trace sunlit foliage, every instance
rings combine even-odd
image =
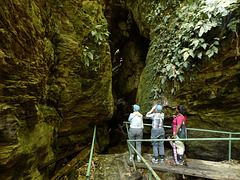
[[[203,58],[210,58],[218,53],[218,47],[223,39],[226,38],[226,33],[230,31],[237,32],[237,25],[240,21],[238,17],[231,16],[240,5],[236,0],[211,0],[187,1],[183,2],[178,0],[175,0],[168,3],[152,3],[151,12],[146,16],[146,20],[152,26],[151,36],[152,42],[147,59],[154,59],[152,66],[155,74],[154,77],[160,76],[161,81],[159,87],[154,87],[152,91],[155,95],[155,100],[166,88],[165,82],[172,81],[181,83],[186,79],[185,72],[190,71],[196,69],[197,61]],[[219,33],[211,33],[215,36],[209,36],[209,33],[217,29],[221,29]],[[223,24],[224,20],[224,16],[230,18],[225,26]],[[179,85],[172,87],[172,93],[179,89]],[[226,28],[218,28],[226,26]]]

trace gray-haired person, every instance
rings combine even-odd
[[[143,130],[142,132],[143,126],[143,115],[139,112],[140,110],[140,108],[137,104],[133,105],[133,113],[131,113],[128,119],[128,121],[130,121],[129,138],[131,140],[133,140],[142,139],[143,135]],[[138,141],[134,142],[130,142],[133,146],[134,148],[135,146],[136,143],[136,149],[140,155],[141,153],[141,141]],[[132,161],[133,158],[134,160],[134,151],[131,147],[131,153],[132,155],[129,160]],[[141,159],[138,155],[137,157],[137,161],[140,162],[141,162]]]
[[[162,107],[163,106],[157,105],[156,105],[152,107],[152,108],[146,115],[146,117],[150,118],[152,121],[151,138],[152,139],[164,139],[165,137],[165,133],[163,124],[164,118],[164,113],[161,113]],[[160,161],[163,162],[164,162],[164,141],[153,141],[152,143],[153,151],[153,155],[152,162],[157,163],[158,163],[158,155],[160,155]]]

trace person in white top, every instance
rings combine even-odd
[[[128,119],[128,121],[130,121],[129,137],[130,140],[133,140],[142,139],[143,135],[143,115],[139,112],[140,110],[140,108],[137,104],[133,105],[133,113],[131,113]],[[136,149],[140,155],[141,153],[141,141],[137,141],[135,142],[129,142],[135,147],[136,144]],[[131,162],[133,158],[134,160],[134,151],[131,147],[131,151],[132,157],[130,154],[130,160]],[[141,159],[138,155],[137,157],[137,161],[140,162],[141,162]]]
[[[150,118],[152,121],[151,138],[152,139],[164,139],[165,137],[165,133],[163,124],[164,118],[164,113],[161,113],[162,107],[163,106],[158,105],[154,105],[150,111],[146,114],[146,117]],[[153,151],[153,155],[152,162],[157,163],[158,163],[158,154],[160,155],[160,159],[161,163],[164,162],[164,141],[152,141]]]

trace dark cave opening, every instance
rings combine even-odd
[[[141,35],[138,27],[132,16],[131,12],[127,10],[124,5],[114,4],[108,4],[105,12],[105,16],[111,18],[108,18],[110,37],[110,44],[111,50],[113,75],[112,76],[112,90],[114,98],[115,110],[113,118],[108,121],[110,143],[107,152],[108,154],[111,150],[113,152],[115,147],[123,147],[123,152],[127,147],[126,141],[127,137],[127,131],[124,123],[123,122],[128,120],[128,116],[132,111],[132,105],[136,103],[136,98],[137,90],[140,79],[141,74],[145,66],[145,62],[149,46],[150,41],[146,38]]]

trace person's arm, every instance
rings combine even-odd
[[[177,134],[179,131],[181,127],[181,125],[178,125],[177,124],[175,133],[173,137],[175,139],[177,135]]]
[[[131,113],[128,119],[128,121],[131,121],[133,118],[133,113]]]
[[[143,121],[143,115],[141,116],[142,122],[142,128],[141,126],[142,130],[144,128]]]
[[[164,121],[164,113],[160,113],[161,115],[162,120]]]
[[[153,117],[153,114],[152,113],[155,109],[155,104],[150,111],[146,114],[146,117],[150,117],[149,118]]]

